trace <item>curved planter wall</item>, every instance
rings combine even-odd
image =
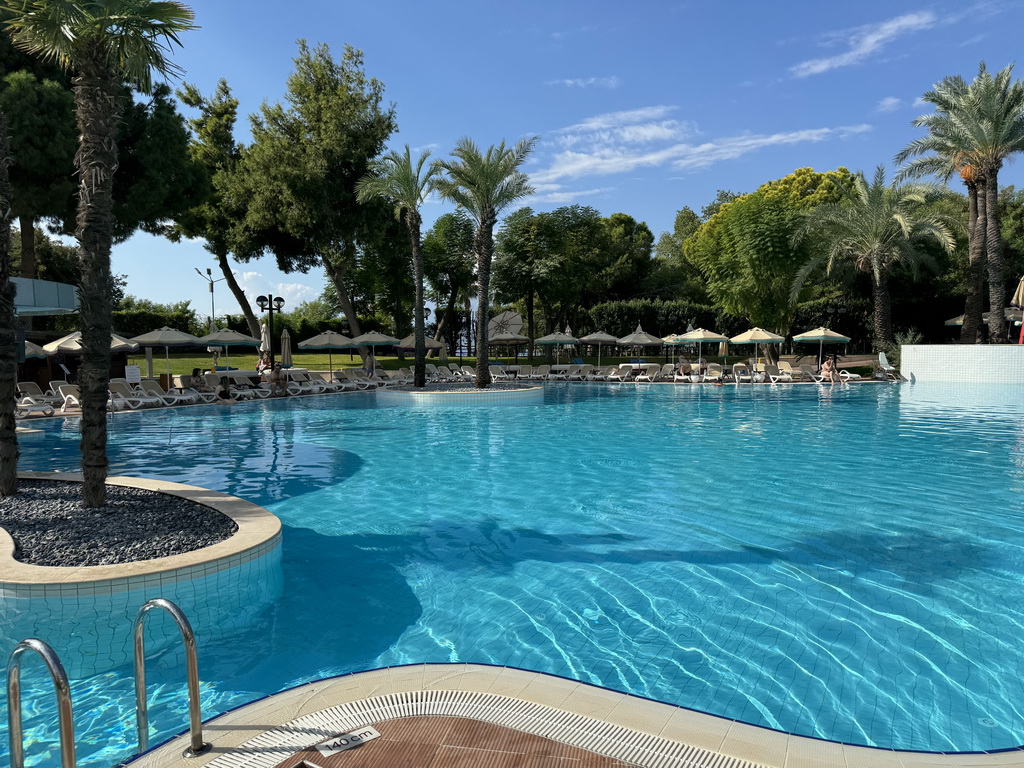
[[[13,560],[14,544],[7,532],[0,528],[0,638],[6,648],[31,635],[46,641],[57,651],[70,677],[86,677],[132,662],[131,624],[139,607],[149,599],[162,596],[180,605],[196,632],[208,638],[228,636],[251,623],[264,607],[276,600],[282,589],[280,521],[265,509],[238,498],[192,486],[133,478],[108,478],[108,484],[141,488],[184,498],[215,509],[235,520],[239,530],[226,541],[188,553],[127,564],[73,568],[33,566]],[[147,650],[180,646],[180,637],[172,621],[150,620],[147,624]],[[82,476],[62,473],[21,473],[22,478],[80,482]]]

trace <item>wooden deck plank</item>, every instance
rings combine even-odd
[[[418,716],[371,723],[381,734],[379,738],[347,751],[326,757],[322,756],[313,749],[303,750],[277,764],[276,768],[295,768],[303,759],[325,768],[627,768],[630,764],[549,739],[502,726],[465,718],[433,716]]]

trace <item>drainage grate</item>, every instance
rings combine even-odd
[[[278,728],[265,732],[207,764],[207,768],[272,768],[288,757],[329,737],[352,729],[387,720],[417,716],[439,716],[462,717],[503,726],[546,738],[639,766],[650,768],[761,768],[755,764],[656,736],[645,734],[599,720],[534,703],[488,693],[444,690],[399,693],[365,699],[329,708],[294,720]]]

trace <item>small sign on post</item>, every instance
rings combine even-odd
[[[333,755],[360,745],[363,743],[380,737],[380,733],[374,728],[370,726],[365,726],[331,738],[316,745],[316,750],[325,756]]]
[[[125,365],[125,379],[132,384],[137,384],[141,383],[141,368],[137,365]]]

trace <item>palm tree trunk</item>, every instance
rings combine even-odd
[[[888,285],[888,274],[877,267],[872,272],[872,280],[874,313],[874,345],[876,350],[884,351],[895,343],[891,313],[891,300]]]
[[[489,285],[493,245],[493,228],[496,222],[496,212],[486,211],[481,214],[481,220],[474,237],[474,244],[477,255],[478,283],[477,334],[477,359],[475,384],[477,388],[488,388],[491,382],[488,353],[489,295]]]
[[[534,292],[531,280],[531,285],[526,297],[526,305],[527,319],[528,335],[530,339],[535,338],[534,333]],[[532,364],[532,344],[527,344],[527,350],[528,354],[527,358],[527,362]]]
[[[104,507],[106,498],[105,482],[108,471],[106,409],[110,366],[112,279],[110,265],[113,217],[113,177],[117,167],[117,131],[123,109],[120,83],[110,72],[106,53],[98,44],[83,53],[79,70],[73,81],[77,124],[81,140],[75,160],[79,178],[79,198],[76,233],[80,248],[81,277],[79,290],[82,360],[79,375],[82,409],[80,446],[84,479],[83,498],[86,508]]]
[[[1007,343],[1006,317],[1004,313],[1006,297],[1004,251],[999,218],[997,169],[991,169],[985,174],[986,196],[987,200],[986,243],[989,286],[989,343]]]
[[[467,293],[464,298],[464,307],[466,315],[467,324],[466,335],[467,340],[466,343],[467,348],[466,353],[467,356],[474,356],[474,341],[472,333],[472,312],[470,295]]]
[[[233,273],[226,252],[216,253],[218,263],[226,283],[240,307],[245,318],[250,334],[253,338],[260,339],[261,335],[260,325],[244,292],[239,285]]]
[[[20,230],[21,254],[21,261],[20,276],[24,278],[36,279],[37,271],[35,241],[35,218],[31,216],[21,216],[18,221]]]
[[[449,295],[448,301],[441,319],[437,327],[434,339],[439,342],[444,336],[444,332],[446,328],[454,323],[454,312],[457,301],[457,292],[454,288]],[[449,354],[454,354],[458,351],[456,350],[457,339],[452,339],[448,341],[448,348]]]
[[[977,184],[967,183],[969,206],[968,251],[969,272],[963,324],[961,328],[961,343],[972,344],[981,342],[981,328],[984,299],[983,294],[985,266],[986,237],[985,212]]]
[[[420,230],[421,218],[417,210],[411,209],[406,212],[406,224],[409,230],[414,274],[414,330],[415,350],[414,387],[423,388],[426,384],[426,358],[424,304],[424,271],[423,258],[420,239]]]
[[[0,496],[6,497],[16,493],[18,487],[17,468],[19,455],[14,410],[16,394],[17,342],[15,326],[14,299],[14,287],[11,281],[10,241],[11,237],[10,219],[13,193],[8,174],[8,167],[11,161],[9,148],[6,116],[0,111]]]

